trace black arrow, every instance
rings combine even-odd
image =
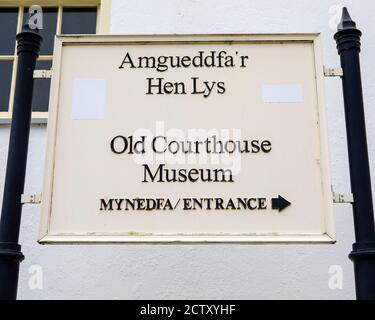
[[[272,198],[272,209],[278,210],[280,212],[282,211],[291,205],[291,203],[287,200],[281,196],[279,194],[278,198]]]

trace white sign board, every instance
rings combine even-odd
[[[48,140],[42,208],[42,219],[39,241],[43,243],[120,242],[334,242],[334,237],[323,87],[323,69],[319,34],[277,35],[147,36],[90,36],[58,37],[56,41],[48,129]]]

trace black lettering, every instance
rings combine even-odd
[[[163,164],[158,166],[158,168],[155,173],[154,176],[152,173],[149,167],[150,166],[143,164],[145,165],[141,165],[144,167],[144,178],[142,182],[149,182],[147,177],[151,178],[151,183],[152,181],[153,183],[159,174],[159,178],[158,182],[163,182],[163,169],[164,165]]]
[[[157,78],[157,84],[153,84],[152,81],[153,83],[154,78],[147,78],[148,84],[148,90],[146,94],[151,94],[149,95],[155,94],[152,92],[152,88],[157,88],[158,91],[157,94],[163,94],[162,89],[162,80],[165,78]]]
[[[197,80],[199,80],[199,78],[197,77],[193,77],[191,78],[193,81],[193,89],[191,93],[192,94],[204,94],[205,92],[205,90],[201,91],[198,91],[197,86]]]
[[[103,210],[108,211],[113,211],[113,199],[109,199],[106,203],[106,200],[104,199],[100,199],[100,210],[103,211]]]
[[[220,94],[224,94],[226,90],[225,87],[225,83],[223,82],[218,82],[217,85],[217,93]]]
[[[245,61],[246,60],[250,58],[247,56],[242,56],[240,57],[241,61],[240,67],[244,68],[245,66],[246,68]]]
[[[130,54],[128,53],[127,53],[120,66],[119,65],[119,69],[123,69],[124,68],[124,64],[125,64],[129,63],[131,68],[135,68],[135,67],[131,58]]]
[[[254,210],[257,209],[257,199],[253,198],[250,198],[248,201],[248,206],[250,210]],[[254,203],[255,201],[255,205],[253,207],[252,202]]]
[[[269,153],[272,149],[272,145],[270,141],[266,140],[262,142],[261,147],[262,151],[265,153]]]
[[[263,210],[267,209],[266,198],[259,198],[258,201],[258,208],[259,210]]]
[[[151,57],[153,56],[149,57],[139,57],[138,60],[138,68],[155,68],[156,62],[156,61],[155,57]],[[145,66],[143,66],[143,61],[145,61]]]
[[[120,154],[124,153],[127,149],[128,147],[128,143],[127,139],[123,136],[119,135],[119,136],[114,137],[111,141],[110,147],[112,152],[117,153],[115,154]],[[116,142],[117,140],[122,141],[122,148],[120,148],[117,150],[116,146]]]
[[[259,153],[260,149],[259,142],[259,140],[255,140],[251,141],[251,147],[252,153]]]

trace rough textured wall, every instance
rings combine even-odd
[[[21,242],[26,259],[21,266],[19,298],[24,299],[116,299],[167,298],[190,299],[210,298],[217,299],[351,299],[355,297],[352,265],[347,256],[354,238],[351,208],[347,205],[336,205],[337,245],[203,245],[165,246],[156,245],[82,246],[40,246],[36,242],[39,219],[39,206],[28,206],[24,208],[21,236]],[[281,1],[213,0],[113,0],[112,17],[112,32],[133,34],[150,33],[238,33],[295,32],[322,32],[324,49],[324,61],[326,66],[338,66],[339,62],[332,36],[334,32],[329,26],[333,15],[328,12],[332,6],[346,4],[363,33],[362,66],[369,139],[370,158],[374,182],[375,164],[375,110],[372,106],[375,98],[375,75],[373,71],[375,51],[375,22],[368,13],[375,9],[375,3],[369,0],[353,1],[331,1],[285,0]],[[326,84],[332,176],[335,191],[349,192],[348,169],[341,84],[339,79],[327,79]],[[44,126],[33,125],[31,132],[26,193],[37,193],[41,192],[46,132]],[[2,195],[9,133],[9,126],[0,125],[0,191]],[[340,266],[343,270],[343,290],[332,290],[328,287],[330,266]],[[30,268],[34,265],[41,266],[43,273],[43,290],[33,290],[29,288]]]

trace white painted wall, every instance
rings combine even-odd
[[[172,299],[298,299],[351,299],[355,298],[352,265],[347,257],[354,239],[351,208],[347,205],[336,205],[337,245],[201,245],[171,246],[149,245],[89,246],[41,246],[36,243],[40,207],[27,205],[24,209],[20,242],[27,259],[21,264],[19,298],[24,299]],[[112,33],[215,33],[322,32],[325,64],[329,66],[337,66],[339,62],[332,36],[335,32],[328,26],[332,16],[329,12],[330,6],[346,4],[363,33],[362,66],[368,129],[369,147],[373,181],[375,181],[375,108],[371,108],[375,101],[375,21],[370,13],[375,11],[375,3],[371,0],[352,1],[326,0],[285,0],[281,1],[261,0],[113,0],[112,17]],[[349,188],[347,157],[341,84],[339,79],[326,79],[326,85],[333,183],[337,191],[348,192]],[[33,125],[31,133],[25,193],[37,193],[41,192],[46,133],[45,126]],[[0,125],[0,194],[3,190],[9,130],[9,126]],[[343,290],[331,290],[328,285],[330,276],[329,268],[335,265],[343,268]],[[28,284],[30,279],[29,268],[34,265],[41,266],[43,273],[43,290],[31,290]]]

